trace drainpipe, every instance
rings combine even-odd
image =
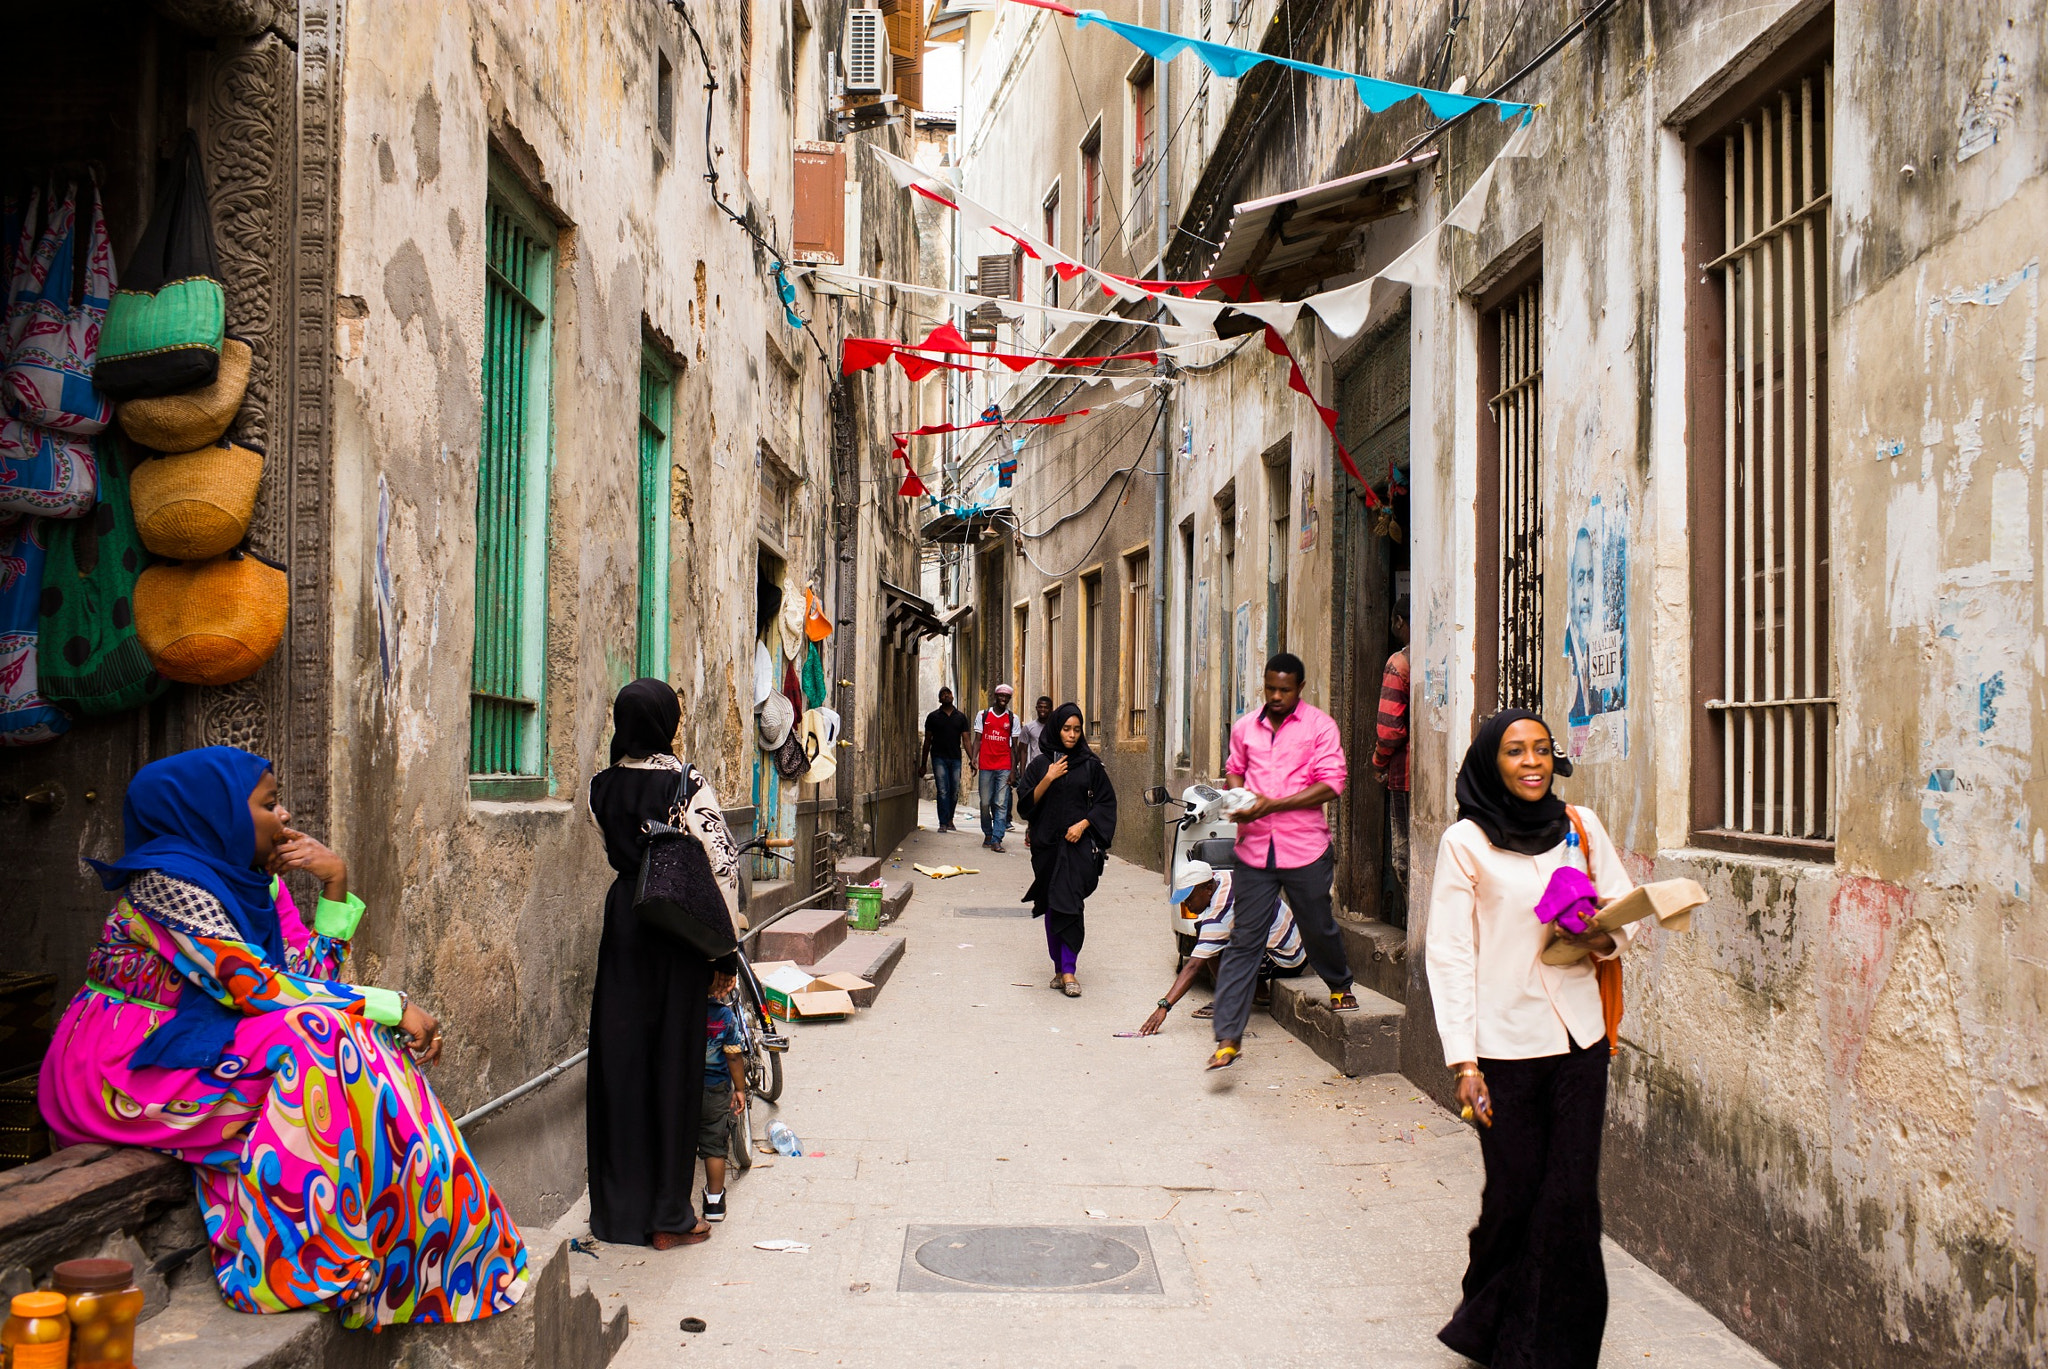
[[[1165,784],[1167,776],[1167,717],[1166,592],[1169,557],[1169,479],[1172,468],[1173,432],[1169,399],[1163,399],[1160,420],[1160,473],[1155,479],[1153,554],[1152,630],[1154,674],[1153,727],[1153,783]],[[1157,203],[1155,214],[1158,267],[1163,276],[1170,236],[1168,223],[1170,199],[1170,132],[1161,142],[1154,174]],[[1170,61],[1155,63],[1158,123],[1162,129],[1171,129]],[[1172,27],[1170,0],[1159,0],[1159,28],[1170,31]],[[1154,305],[1163,319],[1166,313],[1164,303]]]

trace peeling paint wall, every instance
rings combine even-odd
[[[772,544],[800,586],[814,576],[833,619],[875,648],[877,588],[860,582],[858,603],[841,603],[833,557],[832,376],[817,343],[785,324],[764,254],[711,204],[704,179],[703,75],[695,45],[668,7],[523,3],[348,8],[341,183],[336,477],[333,504],[337,642],[336,832],[369,907],[353,973],[407,991],[442,1018],[450,1041],[436,1084],[457,1112],[502,1092],[583,1046],[608,867],[584,800],[591,775],[605,764],[613,693],[636,674],[639,384],[643,343],[673,361],[669,675],[686,701],[679,751],[704,769],[728,810],[756,802],[753,677],[757,548]],[[482,236],[487,177],[494,154],[557,222],[546,591],[546,797],[515,803],[471,798],[469,708],[485,281]],[[693,6],[720,80],[710,134],[727,204],[787,251],[794,139],[828,137],[820,53],[838,29],[792,30],[783,6],[756,7],[749,72],[731,6]],[[477,1148],[523,1219],[552,1219],[583,1187],[580,1106],[559,1102],[481,1128]],[[907,527],[858,495],[865,566],[908,579],[916,565]],[[829,350],[840,333],[875,330],[860,301],[822,301],[801,289],[797,306]],[[885,682],[861,681],[845,735],[867,749],[898,702]],[[855,463],[877,471],[901,396],[884,396],[861,409]],[[911,225],[885,203],[867,214],[859,240],[876,251],[900,251]],[[657,53],[675,70],[674,143],[655,126]],[[842,761],[840,785],[874,786],[854,762]],[[794,72],[816,84],[789,96]]]
[[[1578,701],[1565,649],[1575,531],[1583,524],[1624,545],[1613,616],[1623,625],[1621,707],[1598,714],[1566,796],[1601,812],[1637,878],[1693,876],[1712,894],[1689,935],[1648,934],[1631,954],[1606,1156],[1607,1221],[1614,1235],[1786,1365],[2039,1365],[2048,1334],[2038,1267],[2048,1249],[2048,932],[2037,890],[2048,847],[2039,738],[2048,650],[2048,486],[2036,465],[2048,403],[2038,387],[2044,159],[2040,0],[1912,6],[1647,1],[1616,6],[1521,82],[1513,96],[1541,103],[1538,156],[1501,166],[1481,230],[1445,235],[1446,288],[1410,291],[1414,788],[1405,1067],[1422,1086],[1448,1096],[1421,956],[1437,843],[1455,815],[1452,784],[1482,701],[1476,664],[1495,586],[1478,583],[1482,539],[1478,297],[1532,247],[1541,248],[1544,711],[1562,727]],[[1734,854],[1694,846],[1694,564],[1716,532],[1692,519],[1691,329],[1687,125],[1818,21],[1832,30],[1834,60],[1827,465],[1839,820],[1832,860]],[[1168,609],[1169,699],[1189,688],[1195,741],[1182,769],[1171,703],[1162,766],[1173,779],[1212,773],[1235,684],[1221,675],[1242,601],[1262,643],[1266,497],[1260,454],[1291,438],[1297,503],[1340,480],[1324,432],[1255,340],[1232,360],[1184,376],[1175,393],[1172,526],[1194,520],[1193,629],[1183,643],[1179,577]],[[1169,275],[1202,275],[1234,204],[1390,163],[1430,127],[1415,105],[1370,116],[1342,84],[1299,79],[1233,115],[1238,90],[1183,57],[1174,67],[1175,209],[1196,211]],[[1419,0],[1259,1],[1235,29],[1214,5],[1207,37],[1253,46],[1285,31],[1294,57],[1419,83],[1439,56],[1479,90],[1537,58],[1586,6],[1478,0],[1446,49],[1449,6]],[[1448,131],[1417,211],[1361,237],[1359,269],[1381,266],[1458,202],[1505,136],[1483,116]],[[1335,575],[1330,524],[1290,556],[1290,636],[1326,643]],[[1289,338],[1319,396],[1329,396],[1358,347],[1306,320]],[[1232,594],[1222,592],[1215,497],[1235,482],[1239,536]],[[1005,130],[1031,156],[1073,145],[1064,127]],[[1079,82],[1091,101],[1123,77],[1085,69]],[[1087,473],[1085,458],[1049,472],[1054,489]],[[1332,672],[1311,654],[1310,697]],[[1152,5],[1112,17],[1157,23]],[[1369,740],[1348,739],[1356,775]],[[1191,3],[1175,27],[1200,34]]]

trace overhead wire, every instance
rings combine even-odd
[[[1115,519],[1116,507],[1128,490],[1133,474],[1144,464],[1142,459],[1122,471],[1123,485],[1097,533],[1072,566],[1056,571],[1043,566],[1031,552],[1028,542],[1045,537],[1068,519],[1063,519],[1038,534],[1024,534],[1020,526],[1019,550],[1030,565],[1051,580],[1063,580],[1086,564],[1094,555]],[[1155,406],[1151,428],[1147,435],[1148,445],[1152,434],[1156,432],[1165,412],[1164,399]],[[1161,471],[1145,472],[1156,478],[1162,475]],[[1090,506],[1100,498],[1101,490],[1090,501]]]

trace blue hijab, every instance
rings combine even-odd
[[[248,799],[272,763],[238,748],[215,746],[188,751],[145,765],[130,782],[124,802],[124,853],[118,861],[91,861],[109,891],[123,887],[132,876],[154,870],[203,888],[220,901],[243,941],[261,950],[267,962],[280,968],[286,964],[283,936],[268,875],[252,865],[256,839]],[[174,1016],[156,1028],[130,1058],[131,1067],[211,1069],[228,1045],[241,1015],[187,981]]]

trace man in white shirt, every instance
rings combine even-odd
[[[1180,1001],[1204,966],[1212,966],[1229,943],[1234,926],[1235,901],[1230,871],[1216,871],[1205,861],[1189,861],[1178,871],[1172,896],[1174,903],[1184,903],[1198,916],[1196,945],[1168,991],[1139,1030],[1139,1035],[1155,1035],[1173,1007]],[[1292,913],[1282,895],[1268,937],[1264,960],[1258,969],[1256,1003],[1262,1005],[1269,998],[1271,978],[1296,976],[1307,963],[1306,951]],[[1195,1018],[1213,1017],[1213,1004],[1195,1011]]]

